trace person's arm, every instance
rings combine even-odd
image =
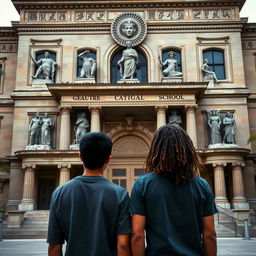
[[[145,223],[145,216],[135,214],[133,215],[132,216],[132,237],[131,241],[132,253],[133,256],[142,256],[144,255],[145,247],[145,237],[144,233]]]
[[[121,234],[123,235],[118,235],[117,247],[118,255],[119,256],[129,256],[131,255],[130,244],[130,234]]]
[[[60,256],[64,255],[62,253],[62,244],[49,244],[48,251],[48,256]]]
[[[216,256],[217,254],[217,249],[216,234],[214,224],[214,216],[212,215],[203,218],[203,236],[204,248],[207,256]]]

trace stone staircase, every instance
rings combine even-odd
[[[46,238],[47,234],[49,214],[49,210],[38,210],[34,211],[28,211],[25,213],[24,220],[22,223],[20,228],[13,228],[7,227],[7,222],[6,219],[3,223],[3,238],[7,239],[30,238]],[[232,211],[226,212],[219,211],[219,216],[217,213],[215,216],[215,226],[218,237],[244,237],[244,229],[243,225],[237,225],[233,215]],[[251,224],[254,224],[249,227],[251,237],[256,237],[256,220],[254,215],[250,220]]]
[[[46,238],[47,236],[48,224],[49,214],[49,210],[39,210],[35,211],[28,211],[25,213],[24,220],[22,223],[20,228],[7,227],[7,222],[6,219],[3,223],[3,238],[7,239],[30,238]]]

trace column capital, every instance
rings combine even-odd
[[[216,163],[211,164],[213,165],[213,167],[221,166],[224,167],[228,164],[225,162],[218,162]]]
[[[185,105],[185,111],[196,111],[194,110],[198,108],[198,105],[196,104],[192,104],[190,105]]]
[[[90,106],[88,107],[89,111],[93,112],[91,111],[100,111],[101,110],[101,106]]]
[[[161,110],[165,110],[169,107],[166,105],[163,105],[159,106],[155,106],[155,109],[156,111]]]
[[[71,168],[71,164],[69,163],[60,163],[57,165],[58,169],[66,168],[70,169]]]
[[[71,107],[67,106],[60,106],[58,107],[59,111],[63,114],[65,114],[68,113],[66,114],[70,113],[71,109]]]
[[[241,166],[241,167],[245,167],[245,163],[244,162],[240,162],[238,161],[236,162],[232,162],[232,167]]]
[[[37,166],[36,165],[35,163],[23,163],[22,165],[22,169],[25,169],[30,168],[35,170]]]

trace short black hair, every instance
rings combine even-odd
[[[112,142],[111,138],[104,133],[100,132],[90,132],[83,135],[80,141],[80,152],[83,163],[86,168],[94,170],[103,167],[103,166],[107,159],[111,154],[112,148]]]

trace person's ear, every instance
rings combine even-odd
[[[112,159],[111,155],[106,159],[105,163],[108,164],[111,159]]]
[[[79,152],[79,157],[82,162],[83,162],[83,159],[81,154]]]

